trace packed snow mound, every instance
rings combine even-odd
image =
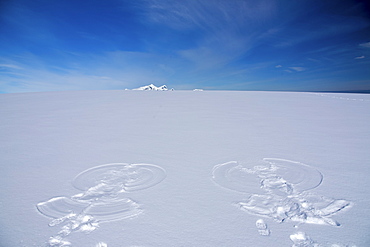
[[[168,89],[166,85],[161,85],[163,86],[158,87],[153,84],[149,84],[151,85],[143,86],[132,90],[142,90],[147,91],[145,90],[161,91],[167,91]]]

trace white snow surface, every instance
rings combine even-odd
[[[213,246],[370,246],[370,218],[369,214],[370,196],[370,95],[353,94],[205,91],[201,93],[190,91],[176,91],[165,94],[153,91],[78,91],[38,93],[0,94],[0,175],[0,246],[71,246],[86,247]]]

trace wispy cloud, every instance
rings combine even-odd
[[[159,0],[147,0],[145,2],[146,12],[150,20],[157,23],[164,24],[176,29],[187,29],[200,28],[206,31],[215,31],[226,28],[238,29],[251,24],[255,25],[259,22],[271,17],[276,8],[275,1],[262,0],[257,2],[253,1],[199,1],[201,0],[193,1]]]
[[[305,71],[307,69],[304,67],[293,66],[289,67],[284,67],[281,65],[276,65],[275,68],[277,69],[281,69],[286,72],[290,73],[299,72]]]
[[[298,72],[301,72],[306,70],[306,68],[302,67],[289,67],[290,69]]]
[[[123,85],[122,81],[113,78],[93,75],[88,75],[74,71],[65,72],[63,74],[43,69],[29,68],[25,70],[21,70],[16,74],[4,74],[0,76],[0,86],[2,91],[10,93],[25,92],[48,91],[74,90],[103,89],[112,88],[110,89],[119,88]]]
[[[272,18],[276,9],[275,1],[262,0],[257,2],[253,1],[185,1],[163,0],[146,0],[145,10],[147,17],[152,23],[180,31],[189,30],[195,34],[196,40],[188,49],[178,50],[177,53],[183,58],[194,64],[196,70],[211,69],[215,69],[225,65],[241,57],[252,48],[263,37],[269,34],[270,30],[263,27],[263,23]]]
[[[17,69],[15,70],[21,69],[21,67],[17,65],[13,64],[0,64],[0,69]]]
[[[368,50],[370,43],[363,40],[364,35],[355,35],[370,25],[368,19],[359,17],[353,8],[350,14],[342,7],[330,2],[318,4],[308,0],[293,1],[288,4],[279,0],[191,0],[187,1],[171,0],[129,0],[109,1],[103,4],[95,1],[81,16],[76,7],[81,1],[66,3],[61,0],[56,0],[51,3],[11,2],[9,10],[1,18],[6,25],[0,39],[3,48],[0,52],[0,89],[5,92],[92,89],[112,89],[135,88],[149,83],[166,84],[175,88],[197,87],[226,88],[230,85],[250,85],[257,86],[257,82],[268,83],[261,88],[275,87],[289,79],[293,81],[313,80],[318,77],[336,81],[339,73],[348,77],[352,76],[359,80],[365,78],[368,64]],[[351,0],[344,0],[351,7]],[[348,33],[353,33],[355,37],[349,36]]]
[[[362,43],[358,45],[361,47],[363,47],[370,48],[370,42],[366,42],[368,43]]]
[[[76,61],[70,57],[70,64],[65,64],[61,67],[54,65],[50,66],[33,55],[22,55],[19,60],[15,55],[13,63],[4,63],[0,64],[0,71],[5,69],[7,73],[0,73],[0,87],[3,92],[19,92],[42,91],[69,90],[81,90],[86,89],[90,90],[134,88],[149,83],[167,83],[168,77],[171,73],[171,67],[165,65],[165,59],[160,56],[147,53],[114,51],[102,54],[80,54],[80,58]]]

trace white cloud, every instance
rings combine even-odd
[[[194,1],[162,0],[145,0],[146,4],[142,6],[147,18],[145,22],[148,20],[153,23],[180,31],[187,30],[191,30],[197,33],[195,40],[184,49],[175,51],[181,58],[190,63],[194,70],[198,71],[218,68],[236,60],[244,55],[258,43],[267,36],[273,35],[275,31],[271,29],[261,28],[274,14],[277,8],[276,1],[267,0],[253,1],[210,1],[206,0]]]
[[[280,68],[284,66],[281,65],[276,65],[275,68]]]
[[[148,16],[151,21],[169,26],[176,29],[201,28],[207,30],[233,29],[242,26],[246,26],[255,25],[259,21],[267,19],[276,11],[275,1],[267,0],[261,0],[257,2],[253,1],[189,1],[167,0],[147,0],[144,7]]]
[[[23,69],[19,66],[14,64],[0,64],[0,68],[7,69]]]
[[[355,59],[364,59],[366,57],[364,56],[360,56],[358,57],[353,58]]]
[[[358,46],[369,48],[370,48],[370,42],[366,42],[368,43],[363,43]]]
[[[21,74],[17,78],[5,76],[0,76],[1,81],[0,88],[1,86],[1,91],[9,93],[27,92],[50,91],[79,90],[109,89],[118,89],[124,83],[120,80],[102,76],[88,75],[72,71],[64,74],[54,73],[46,70],[38,69],[29,69]]]
[[[241,37],[231,37],[225,33],[226,34],[219,37],[209,37],[203,40],[202,44],[191,49],[183,50],[177,52],[181,57],[192,63],[192,65],[195,70],[200,70],[217,69],[224,66],[243,55],[247,51],[250,49],[250,45],[248,45],[248,40]]]
[[[74,90],[96,90],[115,89],[132,88],[151,83],[164,84],[168,84],[167,78],[170,74],[172,64],[167,62],[163,57],[148,53],[116,51],[98,55],[96,54],[79,54],[83,59],[65,64],[61,67],[54,65],[49,65],[33,55],[23,55],[21,59],[13,57],[14,61],[0,62],[0,71],[4,69],[5,73],[0,73],[0,91],[8,93],[21,92],[51,91]],[[170,65],[164,66],[166,63]]]
[[[304,71],[307,70],[303,67],[288,67],[291,69],[298,72]]]

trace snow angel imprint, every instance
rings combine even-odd
[[[331,218],[336,213],[350,206],[350,202],[343,199],[334,199],[308,192],[320,185],[323,179],[323,175],[316,169],[303,163],[281,159],[269,158],[264,158],[261,162],[252,164],[234,161],[229,162],[215,166],[212,173],[214,182],[225,188],[241,192],[247,193],[248,197],[244,200],[236,203],[239,208],[251,214],[270,218],[278,222],[292,221],[300,223],[319,224],[323,224],[335,226],[339,226],[341,224]]]
[[[80,231],[88,233],[94,230],[99,226],[99,222],[124,219],[136,216],[143,212],[139,204],[127,197],[127,193],[149,188],[161,182],[166,176],[164,169],[158,166],[150,164],[137,164],[113,163],[94,167],[84,171],[76,176],[71,184],[82,192],[69,197],[55,197],[47,201],[38,203],[37,208],[40,213],[53,219],[48,226],[62,225],[62,229],[57,235],[50,238],[48,242],[49,246],[70,246],[70,243],[64,238],[73,232]]]

